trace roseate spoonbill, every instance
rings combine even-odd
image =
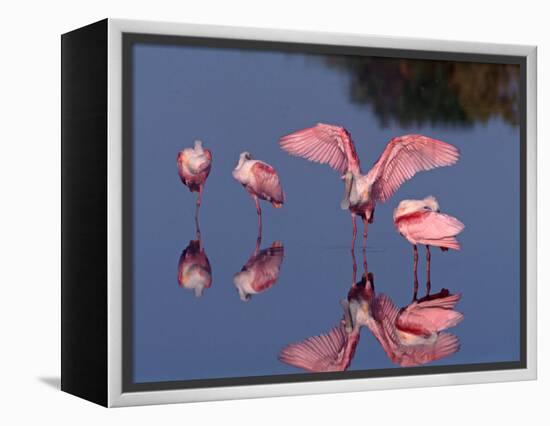
[[[198,213],[201,205],[203,189],[211,169],[212,159],[212,154],[210,150],[203,148],[201,140],[195,140],[193,148],[186,148],[178,153],[177,160],[178,173],[183,184],[192,192],[198,192],[196,203],[195,219],[198,223]]]
[[[177,278],[180,286],[187,289],[193,290],[196,297],[202,296],[203,290],[211,287],[212,281],[212,272],[210,264],[201,242],[199,233],[197,230],[198,239],[190,241],[189,245],[183,250],[178,263],[178,273]]]
[[[326,164],[338,171],[345,183],[345,194],[340,207],[351,212],[353,229],[352,248],[354,247],[357,230],[356,215],[360,216],[364,223],[363,244],[365,248],[369,222],[373,222],[376,202],[386,202],[405,181],[412,178],[417,172],[430,170],[437,167],[454,165],[459,159],[459,150],[453,145],[421,135],[405,135],[391,139],[381,155],[369,172],[365,176],[361,172],[359,159],[350,133],[343,127],[319,123],[316,126],[297,131],[281,138],[279,142],[282,149],[294,156],[299,156],[311,161]]]
[[[413,245],[414,259],[414,298],[416,298],[418,287],[417,271],[418,259],[418,252],[417,245],[422,244],[426,245],[427,273],[427,293],[429,294],[431,285],[430,272],[430,267],[431,257],[430,246],[440,247],[443,252],[449,249],[460,250],[460,245],[455,237],[464,229],[464,225],[457,219],[453,217],[440,212],[439,205],[435,197],[429,196],[421,200],[402,200],[392,214],[395,226],[399,233]]]
[[[350,313],[358,325],[367,327],[373,334],[385,352],[392,362],[401,366],[413,366],[425,364],[452,355],[460,349],[460,342],[456,336],[442,331],[458,324],[463,318],[462,314],[453,309],[460,299],[460,294],[450,295],[448,291],[444,289],[439,293],[413,302],[404,308],[398,309],[390,298],[386,294],[375,295],[372,273],[369,273],[364,286],[358,284],[350,290],[348,297]]]
[[[244,187],[254,200],[256,207],[258,218],[258,236],[261,237],[262,229],[262,213],[259,200],[261,199],[272,203],[275,208],[281,208],[284,202],[284,195],[277,172],[272,166],[262,161],[253,159],[249,152],[244,151],[240,155],[239,160],[232,174],[234,178]]]
[[[249,301],[253,295],[264,292],[273,286],[279,278],[281,268],[284,256],[284,247],[279,241],[273,242],[269,248],[261,250],[259,248],[260,239],[258,240],[254,252],[239,272],[234,275],[234,283],[239,293],[241,301]]]

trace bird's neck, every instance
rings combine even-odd
[[[240,157],[236,167],[237,170],[242,168],[242,167],[247,160],[245,159],[247,158],[241,157]]]

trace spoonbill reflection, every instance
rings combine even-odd
[[[197,239],[190,241],[188,245],[183,251],[179,259],[177,279],[180,286],[189,290],[193,290],[196,297],[202,296],[203,290],[212,286],[212,272],[210,264],[201,242],[200,232],[197,228]]]
[[[463,319],[463,315],[454,309],[461,297],[459,293],[451,295],[445,288],[436,294],[417,300],[399,310],[389,297],[383,294],[376,296],[374,286],[374,278],[372,273],[364,273],[360,281],[352,284],[346,299],[341,301],[345,315],[338,325],[326,333],[310,337],[302,341],[288,345],[281,350],[278,356],[279,360],[287,364],[312,372],[344,371],[349,367],[355,355],[362,327],[368,328],[372,333],[392,362],[402,366],[415,366],[441,359],[458,351],[460,344],[457,336],[442,331],[458,324]]]
[[[178,153],[177,160],[178,173],[183,184],[192,192],[198,192],[196,203],[195,220],[198,221],[198,214],[201,204],[204,186],[211,169],[212,159],[212,154],[210,150],[203,148],[201,140],[195,140],[193,148],[186,148]]]
[[[254,200],[256,207],[258,218],[258,233],[261,237],[262,229],[262,213],[259,199],[270,202],[276,208],[282,207],[284,200],[284,195],[277,172],[273,167],[266,163],[259,160],[253,160],[249,152],[244,152],[240,154],[238,163],[232,174],[234,178],[244,187]]]
[[[417,245],[422,244],[426,245],[427,290],[428,295],[431,287],[430,269],[431,255],[430,250],[430,246],[440,247],[443,252],[449,249],[460,250],[460,245],[455,237],[464,229],[464,225],[457,219],[446,214],[440,213],[439,205],[435,197],[429,196],[421,200],[402,200],[394,211],[393,218],[395,226],[399,233],[413,245],[414,259],[414,298],[416,298],[418,287],[417,271],[418,261],[418,252]]]
[[[268,248],[260,250],[260,238],[258,238],[255,250],[246,263],[239,272],[234,275],[234,283],[239,293],[241,301],[249,301],[253,295],[264,292],[273,286],[278,280],[284,256],[284,248],[281,242],[276,241]]]
[[[386,202],[405,181],[412,178],[417,172],[430,170],[437,167],[454,165],[459,160],[459,150],[453,145],[421,135],[405,135],[391,139],[381,155],[369,172],[365,176],[361,173],[360,162],[350,133],[343,127],[320,123],[315,126],[295,132],[281,138],[279,142],[282,149],[293,155],[315,162],[327,164],[341,174],[345,184],[345,194],[340,207],[351,212],[353,229],[352,240],[352,249],[355,244],[357,230],[356,215],[360,216],[364,222],[363,245],[365,247],[368,230],[368,224],[373,222],[376,202]]]
[[[311,337],[299,342],[288,345],[281,350],[278,356],[279,360],[287,364],[312,372],[324,372],[345,371],[349,366],[355,355],[356,348],[359,342],[360,336],[360,326],[351,315],[348,302],[342,299],[341,303],[344,310],[344,317],[338,324],[327,333]]]
[[[400,310],[386,294],[375,295],[373,280],[373,276],[370,272],[365,281],[364,287],[358,285],[349,292],[348,299],[350,314],[357,324],[366,326],[370,330],[392,362],[401,366],[415,366],[424,364],[444,358],[453,354],[459,350],[461,344],[455,335],[442,331],[456,325],[463,319],[463,315],[454,309],[460,298],[460,294],[451,294],[445,289],[438,293],[413,302]]]

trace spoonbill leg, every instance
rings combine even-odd
[[[352,260],[352,285],[355,285],[357,282],[357,264],[355,254],[353,249],[351,250]]]
[[[198,230],[199,228],[199,221],[198,223],[199,211],[201,206],[202,200],[203,186],[201,185],[200,184],[199,191],[196,201],[195,220],[196,226]]]
[[[426,261],[427,265],[426,270],[427,277],[426,286],[426,294],[429,295],[431,290],[431,275],[430,277],[431,269],[431,257],[430,246],[426,244]]]
[[[366,251],[366,244],[368,233],[368,226],[369,222],[365,217],[363,220],[364,225],[363,236],[362,248]]]
[[[366,255],[366,250],[365,246],[362,250],[363,262],[363,268],[365,276],[369,275],[368,274],[367,256]]]
[[[413,269],[414,273],[414,284],[413,301],[417,299],[418,287],[417,264],[418,266],[418,251],[416,243],[413,247],[414,259],[414,265]]]
[[[352,221],[352,236],[351,251],[353,252],[354,250],[357,232],[357,228],[356,217],[355,213],[351,213]]]
[[[198,219],[199,218],[195,218],[196,230],[196,239],[199,240],[199,244],[201,241],[201,234],[200,225]],[[202,245],[201,243],[201,247],[202,249]]]
[[[258,237],[261,241],[262,231],[262,212],[259,199],[256,195],[253,195],[256,207],[258,219]]]

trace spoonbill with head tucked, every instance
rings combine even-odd
[[[357,231],[356,215],[360,216],[364,223],[363,244],[365,248],[369,222],[373,222],[376,202],[386,202],[406,180],[410,179],[418,172],[455,164],[459,158],[459,152],[457,148],[447,143],[421,135],[405,135],[391,139],[381,155],[369,172],[365,175],[361,174],[360,164],[354,143],[349,132],[343,127],[320,123],[315,126],[295,132],[281,138],[279,142],[282,149],[295,156],[302,157],[311,161],[326,164],[340,172],[345,183],[345,193],[340,208],[351,210],[353,229],[352,248],[353,248]]]
[[[262,229],[262,213],[259,199],[270,202],[276,208],[282,207],[284,200],[284,195],[277,172],[273,167],[266,163],[259,160],[254,160],[248,151],[240,154],[239,161],[232,174],[234,178],[244,187],[254,200],[256,207],[258,218],[258,238],[261,239]]]
[[[212,154],[210,150],[203,148],[201,140],[195,140],[193,148],[186,148],[178,153],[177,160],[178,173],[183,184],[192,192],[198,192],[196,203],[195,220],[198,225],[198,213],[201,205],[203,189],[211,169],[212,159]]]
[[[439,205],[435,197],[430,196],[420,200],[402,200],[394,211],[393,216],[394,223],[399,233],[413,245],[414,261],[414,294],[413,298],[416,298],[418,287],[417,269],[418,261],[418,252],[417,245],[420,244],[426,245],[426,249],[427,293],[429,294],[431,284],[430,273],[431,269],[430,265],[431,261],[431,257],[430,246],[440,247],[444,252],[449,249],[460,250],[460,244],[455,237],[464,229],[464,225],[457,219],[446,214],[440,213]]]

